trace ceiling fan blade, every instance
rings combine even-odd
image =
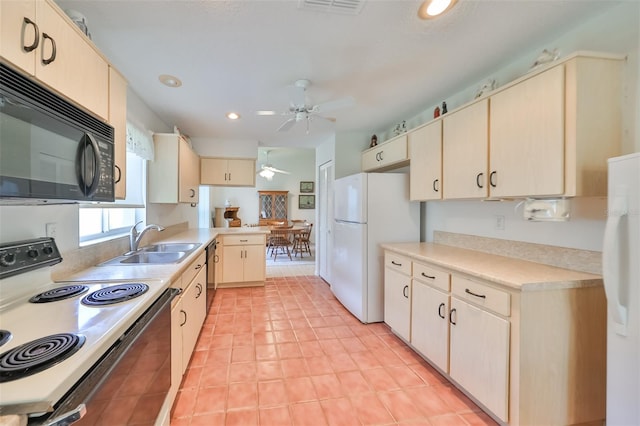
[[[321,113],[344,108],[355,106],[355,99],[350,96],[344,98],[315,105],[312,110],[315,113]]]
[[[314,114],[311,116],[315,117],[332,122],[336,123],[336,118],[334,117],[326,117],[318,114]]]
[[[270,166],[266,165],[268,166],[263,166],[263,169],[266,169],[276,173],[289,174],[290,174],[290,172],[278,169],[274,167]]]
[[[290,118],[281,125],[277,130],[278,131],[286,131],[288,130],[295,124],[296,120],[295,118]]]

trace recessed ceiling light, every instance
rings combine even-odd
[[[425,0],[422,4],[418,10],[418,16],[422,19],[431,19],[435,17],[440,15],[453,7],[457,0]]]
[[[182,84],[181,80],[174,76],[170,75],[160,75],[159,78],[160,82],[169,87],[180,87]]]
[[[238,113],[232,112],[230,112],[226,114],[226,117],[231,120],[236,120],[240,118],[240,115]]]
[[[275,111],[269,110],[260,110],[255,112],[257,113],[255,114],[265,116],[275,115],[276,113]]]

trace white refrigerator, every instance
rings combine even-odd
[[[609,159],[608,194],[608,216],[605,232],[603,250],[603,276],[608,306],[607,365],[607,426],[617,426],[640,425],[640,153]]]
[[[338,300],[356,317],[363,323],[380,322],[384,320],[384,253],[378,244],[388,242],[414,242],[420,240],[420,212],[419,203],[409,201],[409,184],[408,175],[403,173],[359,173],[338,179],[334,183],[334,243],[332,257],[331,289]]]

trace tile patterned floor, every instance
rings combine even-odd
[[[494,425],[493,421],[401,341],[383,324],[361,324],[337,301],[324,281],[313,275],[281,278],[268,278],[265,287],[222,289],[217,292],[174,405],[171,420],[171,426],[222,425],[405,425]]]

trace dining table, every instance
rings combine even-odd
[[[304,232],[308,230],[308,226],[301,225],[279,226],[271,225],[273,226],[269,226],[270,234],[273,235],[278,235],[280,236],[285,235],[285,237],[292,245],[291,251],[293,251],[295,256],[296,251],[300,249],[296,245],[297,238]],[[288,254],[290,259],[292,260],[290,252],[286,254]],[[287,251],[289,251],[288,246],[287,247]]]

